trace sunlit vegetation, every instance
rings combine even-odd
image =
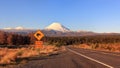
[[[8,33],[0,31],[0,66],[2,65],[15,64],[22,63],[20,62],[25,61],[26,63],[26,59],[28,59],[32,57],[37,57],[48,56],[52,55],[57,54],[62,51],[65,51],[65,47],[64,46],[62,47],[57,47],[54,45],[50,45],[46,44],[48,45],[42,45],[45,46],[41,49],[42,48],[35,48],[34,41],[36,40],[33,35],[33,32],[32,34],[24,35],[12,33]]]
[[[89,49],[98,50],[107,51],[116,52],[120,52],[120,43],[112,43],[104,44],[106,43],[102,44],[100,43],[98,44],[85,44],[73,45],[72,47],[78,48]]]
[[[30,37],[26,35],[22,35],[13,33],[8,33],[0,31],[0,44],[1,48],[3,45],[4,47],[8,46],[9,47],[15,45],[17,46],[22,45],[28,45],[30,42]]]
[[[20,48],[12,49],[4,48],[0,48],[0,65],[13,64],[20,63],[20,61],[18,61],[20,58],[22,62],[23,61],[25,61],[21,59],[24,59],[27,59],[33,57],[39,57],[52,55],[57,54],[61,51],[64,51],[66,49],[63,47],[59,48],[55,46],[53,46],[47,45],[49,46],[45,46],[41,49],[37,48],[38,49],[34,48],[30,48],[32,47],[26,48]]]
[[[47,37],[43,39],[46,40],[47,43],[50,44],[51,44],[59,46],[64,45],[69,45],[82,44],[106,44],[110,43],[108,44],[113,43],[113,44],[116,43],[120,43],[120,35],[99,35],[95,36],[87,36],[73,37]]]
[[[43,41],[45,46],[44,47],[43,49],[36,49],[30,45],[34,45],[35,40],[36,40],[33,34],[35,33],[26,34],[24,35],[13,33],[9,33],[1,31],[0,32],[0,64],[6,64],[17,63],[18,61],[18,59],[28,58],[31,57],[40,56],[47,55],[45,56],[58,53],[58,51],[62,51],[63,50],[64,52],[65,48],[64,46],[71,45],[74,47],[79,48],[91,49],[102,50],[116,52],[120,52],[120,35],[103,35],[87,36],[81,36],[77,37],[73,36],[69,37],[45,37],[41,40]],[[52,46],[49,46],[50,45]]]
[[[120,35],[96,35],[94,36],[84,36],[74,37],[76,36],[70,37],[72,36],[68,37],[45,37],[41,40],[45,43],[43,44],[52,45],[61,46],[66,45],[64,46],[68,45],[81,44],[85,44],[83,43],[88,44],[104,44],[113,43],[111,44],[115,43],[119,43],[120,41]],[[23,46],[34,44],[35,40],[36,40],[33,34],[35,33],[26,34],[28,35],[23,35],[12,33],[8,33],[0,31],[0,44],[1,48],[4,44],[5,47],[15,46],[16,47],[20,47],[21,45],[25,45]]]
[[[54,45],[59,46],[63,45],[67,46],[68,45],[72,45],[73,47],[80,48],[90,49],[101,50],[115,52],[120,52],[120,35],[99,35],[95,36],[89,36],[75,37],[52,37],[46,38],[49,40],[48,43]]]

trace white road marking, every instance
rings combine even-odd
[[[90,57],[84,55],[75,51],[68,48],[67,47],[68,50],[76,54],[88,59],[92,61],[96,62],[105,66],[109,68],[114,68],[114,67],[104,63],[94,59]]]

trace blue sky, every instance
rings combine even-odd
[[[72,30],[85,30],[97,32],[116,32],[120,33],[120,0],[0,0],[0,28],[10,27],[14,27],[21,26],[28,28],[32,28],[36,29],[37,28],[43,29],[45,27],[49,25],[53,22],[59,22],[65,26]]]

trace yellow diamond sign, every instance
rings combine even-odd
[[[39,29],[34,35],[34,36],[39,42],[44,36],[44,35]]]

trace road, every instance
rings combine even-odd
[[[43,58],[38,58],[34,59],[23,65],[21,65],[15,68],[120,68],[120,53],[115,53],[100,51],[90,50],[86,49],[82,49],[74,48],[66,47],[67,50],[64,52],[60,53],[60,54],[47,57]]]

